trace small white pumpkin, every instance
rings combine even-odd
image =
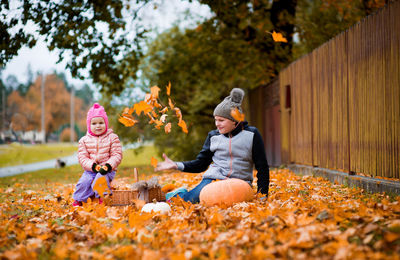
[[[144,212],[149,213],[153,212],[157,213],[158,212],[162,214],[168,214],[171,210],[171,208],[169,204],[164,202],[157,202],[153,203],[148,203],[143,206],[141,210],[141,212]]]

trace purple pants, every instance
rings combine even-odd
[[[76,189],[73,195],[73,199],[77,201],[81,201],[86,202],[88,198],[94,195],[98,198],[100,196],[93,189],[93,187],[97,179],[103,176],[105,176],[107,181],[108,187],[110,190],[110,184],[113,179],[115,175],[115,171],[113,171],[105,175],[101,175],[100,173],[95,173],[91,171],[84,171],[76,186]]]

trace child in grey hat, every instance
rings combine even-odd
[[[163,153],[164,161],[157,165],[156,171],[176,169],[186,172],[195,173],[204,172],[202,181],[193,189],[189,191],[183,188],[176,189],[166,195],[167,200],[176,196],[180,196],[183,200],[194,203],[198,203],[201,190],[213,181],[217,179],[221,180],[229,178],[236,178],[246,181],[251,187],[253,180],[253,165],[257,171],[257,191],[266,196],[268,195],[269,181],[269,168],[266,157],[263,140],[257,128],[249,125],[246,121],[239,122],[232,116],[231,111],[237,109],[242,112],[241,104],[245,93],[241,88],[234,88],[231,92],[214,110],[214,118],[217,129],[209,132],[202,149],[195,160],[182,162],[174,162]]]

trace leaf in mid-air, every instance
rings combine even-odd
[[[174,105],[171,99],[169,98],[168,97],[168,102],[171,109],[174,109]]]
[[[187,126],[184,120],[180,120],[178,124],[178,126],[180,126],[183,132],[187,134],[188,134],[188,131]]]
[[[284,37],[283,36],[281,33],[278,33],[274,31],[272,33],[273,40],[276,42],[287,42],[287,39]]]
[[[135,120],[131,115],[130,117],[126,116],[123,113],[123,115],[119,117],[118,121],[122,123],[124,126],[129,127],[133,126],[136,122],[137,124],[137,120]]]
[[[133,115],[131,114],[134,112],[134,108],[132,108],[126,107],[123,112],[125,114]]]
[[[170,95],[171,87],[171,83],[169,82],[170,83],[166,86],[167,94],[169,97]]]
[[[236,120],[239,122],[244,121],[245,117],[244,113],[242,113],[237,109],[239,108],[235,108],[231,110],[231,116]]]
[[[165,132],[166,134],[167,132],[167,134],[171,132],[171,127],[172,127],[171,123],[167,123],[169,124],[166,124],[164,128]]]
[[[159,93],[160,89],[158,86],[153,86],[153,88],[152,86],[150,90],[151,92],[151,98],[155,100],[156,99],[159,97]]]
[[[151,164],[154,168],[157,167],[158,162],[156,158],[152,157],[151,158]]]
[[[148,103],[144,101],[140,101],[139,103],[134,104],[134,107],[133,107],[137,115],[140,115],[142,111],[144,114],[148,114],[147,113],[152,111],[152,106],[148,104]]]

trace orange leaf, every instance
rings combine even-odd
[[[147,93],[145,95],[144,102],[149,102],[151,99],[151,94]]]
[[[161,127],[163,124],[160,120],[156,119],[154,120],[153,118],[149,123],[149,124],[154,123],[155,123],[155,126],[153,126],[157,129],[161,129]]]
[[[165,131],[165,133],[168,133],[166,134],[170,133],[171,129],[171,123],[167,123],[169,124],[165,125],[165,129],[164,127]]]
[[[174,104],[173,104],[171,99],[169,97],[168,100],[170,102],[168,102],[171,109],[174,109]]]
[[[131,115],[134,111],[134,108],[130,108],[126,107],[123,112],[123,113]]]
[[[237,109],[239,108],[235,108],[231,110],[231,116],[236,120],[239,122],[244,121],[245,117],[246,116]]]
[[[180,120],[178,124],[178,126],[179,126],[181,127],[183,132],[187,134],[188,134],[188,131],[187,126],[184,120]]]
[[[163,114],[167,112],[168,111],[168,107],[166,107],[161,110],[160,111],[161,114]]]
[[[182,118],[182,114],[180,109],[176,107],[175,109],[174,107],[174,109],[176,113],[177,118],[178,116],[179,122]]]
[[[171,83],[169,81],[169,83],[166,87],[167,91],[167,95],[170,96],[171,87]]]
[[[137,121],[132,117],[132,118],[125,116],[120,116],[118,120],[118,121],[124,125],[124,126],[129,127],[133,126]]]
[[[167,184],[163,186],[161,190],[163,191],[161,192],[167,193],[175,189],[176,187],[175,185],[170,183],[171,184]]]
[[[152,107],[147,103],[145,101],[141,101],[138,103],[134,104],[134,107],[133,107],[136,112],[137,115],[140,115],[142,111],[144,114],[148,114],[147,113],[152,111]]]
[[[160,109],[161,108],[163,107],[158,103],[156,99],[154,99],[153,101],[152,99],[151,105]]]
[[[100,197],[104,197],[104,193],[108,190],[109,190],[106,178],[107,177],[103,176],[99,178],[98,178],[95,183],[93,187],[93,190],[98,192],[96,193],[98,193]]]
[[[157,99],[159,97],[159,93],[160,89],[158,86],[154,86],[150,88],[151,92],[151,95],[152,99]]]
[[[157,167],[158,162],[156,158],[152,157],[151,158],[151,164],[154,168]]]
[[[283,36],[281,33],[276,33],[274,30],[272,33],[273,40],[276,42],[287,42],[287,39],[284,37]]]

